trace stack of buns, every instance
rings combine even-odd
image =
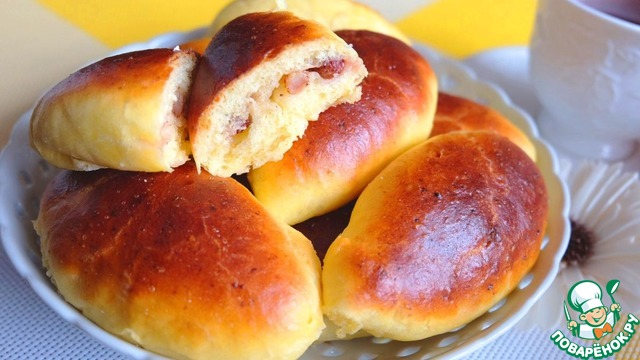
[[[546,188],[535,160],[535,149],[525,134],[494,110],[473,101],[439,92],[436,77],[428,62],[412,49],[404,35],[375,12],[351,0],[288,1],[290,7],[261,8],[270,2],[235,0],[213,22],[210,39],[186,44],[180,48],[144,50],[103,59],[69,76],[41,98],[31,119],[31,143],[44,159],[63,170],[47,185],[34,226],[41,239],[43,265],[62,296],[92,321],[121,338],[167,357],[191,359],[298,359],[314,342],[372,335],[403,341],[422,339],[451,330],[479,316],[509,293],[536,262],[545,228],[548,207]]]

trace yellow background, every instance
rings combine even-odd
[[[399,21],[398,26],[410,36],[452,56],[463,57],[488,48],[509,45],[527,45],[531,33],[536,5],[536,0],[437,0]],[[81,1],[69,0],[39,0],[39,2],[112,48],[116,48],[134,41],[144,41],[156,35],[169,31],[184,31],[210,24],[214,15],[227,4],[229,0],[206,1],[198,0],[188,0],[165,2],[161,3],[156,0],[85,0]]]

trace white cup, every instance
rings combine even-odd
[[[584,0],[540,0],[530,50],[530,71],[532,86],[543,108],[537,118],[541,135],[562,152],[587,158],[613,161],[625,159],[633,153],[640,136],[640,25],[608,14],[585,4]],[[640,1],[618,0],[629,4],[637,9]]]

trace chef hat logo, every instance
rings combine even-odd
[[[593,309],[604,306],[602,299],[602,290],[598,284],[590,280],[583,280],[573,285],[568,294],[568,301],[573,309],[582,313],[585,313]]]

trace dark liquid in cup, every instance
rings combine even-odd
[[[635,24],[640,25],[640,0],[580,0],[585,4],[597,10],[601,11],[610,15]]]

